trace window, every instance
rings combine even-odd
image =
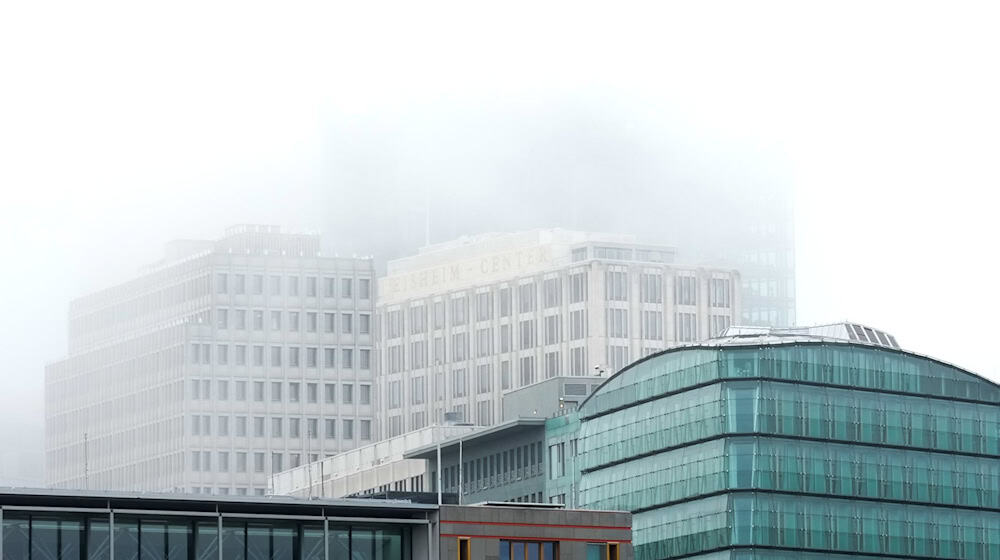
[[[477,402],[477,425],[486,426],[492,425],[492,401],[487,400]]]
[[[536,294],[535,285],[533,282],[518,286],[518,307],[520,313],[533,312],[536,308]]]
[[[426,400],[426,388],[425,377],[420,376],[411,378],[411,404],[418,405],[423,404]],[[398,381],[392,381],[389,386],[389,408],[399,408],[400,402],[400,389]]]
[[[300,348],[296,347],[290,347],[289,350],[289,367],[300,367]]]
[[[325,386],[325,402],[328,404],[336,404],[336,385],[328,382]]]
[[[254,437],[264,437],[265,427],[265,417],[254,417]]]
[[[565,476],[564,443],[558,443],[549,446],[549,479],[552,480]]]
[[[235,345],[235,362],[237,366],[247,366],[247,347],[244,345]]]
[[[675,280],[675,304],[682,305],[695,305],[697,298],[697,278],[690,276],[678,276]]]
[[[463,397],[467,395],[467,371],[463,368],[452,370],[452,389],[453,397]]]
[[[238,416],[235,418],[236,424],[236,437],[247,437],[247,417],[243,416]]]
[[[336,332],[335,313],[325,313],[324,316],[325,332],[330,333]]]
[[[346,383],[341,386],[342,400],[343,404],[353,404],[353,384]]]
[[[353,349],[342,349],[342,356],[341,367],[345,369],[353,369]]]
[[[282,461],[283,455],[280,453],[272,453],[272,458],[271,473],[277,473],[283,470],[282,465],[283,467]]]
[[[419,334],[425,332],[427,327],[427,314],[425,305],[410,307],[409,313],[410,317],[410,334]],[[391,312],[388,315],[390,318],[388,325],[392,325]],[[389,337],[392,338],[392,333],[390,329]],[[392,327],[387,326],[388,329]]]
[[[569,276],[569,289],[570,293],[569,298],[569,303],[578,303],[586,301],[587,297],[587,271],[582,271],[580,272],[574,273]]]
[[[253,276],[253,295],[262,295],[264,286],[264,279],[263,275],[258,274]]]
[[[306,312],[306,328],[307,332],[313,333],[317,332],[318,326],[318,312]]]
[[[229,396],[229,382],[225,380],[219,380],[217,383],[217,398],[220,400],[228,400]]]
[[[471,542],[470,538],[460,537],[458,539],[458,560],[471,560]]]
[[[218,470],[221,472],[229,472],[229,452],[218,452]]]
[[[522,541],[501,540],[499,544],[499,551],[498,560],[554,560],[558,558],[558,542]],[[528,501],[528,496],[524,496],[524,501]],[[588,555],[587,560],[592,560]]]
[[[292,276],[288,278],[288,292],[290,296],[299,296],[299,278]]]
[[[217,329],[228,329],[228,313],[227,309],[216,309]]]
[[[367,349],[359,349],[359,368],[362,370],[369,370],[371,365],[370,357],[371,355],[371,350]]]
[[[335,278],[324,278],[324,296],[330,298],[335,297],[335,290],[336,282]]]
[[[296,403],[300,401],[300,383],[296,382],[289,382],[289,402]]]
[[[282,348],[279,346],[272,346],[270,352],[271,356],[271,360],[270,362],[272,367],[280,367],[282,364]]]
[[[236,400],[241,401],[245,401],[247,397],[247,381],[237,381],[235,385],[236,391]]]
[[[246,321],[247,317],[246,310],[242,309],[235,309],[234,312],[234,328],[238,330],[246,330]]]
[[[559,315],[552,315],[544,317],[544,343],[547,345],[560,343],[562,341],[561,316]]]
[[[271,437],[276,438],[282,437],[282,418],[272,418]]]
[[[253,310],[253,329],[257,331],[263,330],[263,321],[264,314],[263,310]]]
[[[552,308],[561,305],[562,288],[561,279],[559,278],[550,278],[543,281],[543,304],[544,308]]]
[[[675,335],[677,341],[686,342],[696,341],[698,335],[697,316],[693,313],[675,313]]]
[[[318,419],[314,418],[308,418],[306,421],[307,430],[307,434],[308,438],[313,439],[318,439]]]
[[[640,280],[640,301],[644,303],[662,303],[663,299],[662,294],[662,274],[642,273]]]
[[[606,292],[606,300],[611,301],[626,301],[628,298],[628,279],[627,272],[619,270],[610,269],[605,272]]]
[[[324,367],[330,369],[335,367],[335,358],[336,350],[333,348],[324,348]]]
[[[443,301],[435,301],[433,304],[433,329],[442,329],[445,325],[445,305]]]
[[[475,295],[476,307],[476,317],[477,321],[483,321],[493,319],[493,299],[490,292],[482,292]]]
[[[307,403],[318,403],[318,387],[317,383],[307,383]]]
[[[336,438],[336,419],[325,419],[325,438],[330,439]]]
[[[370,314],[359,314],[358,319],[359,317],[358,333],[365,335],[370,334],[370,328],[371,318]]]
[[[476,357],[485,357],[491,355],[493,350],[493,345],[492,328],[485,328],[477,329],[476,334]]]
[[[281,294],[281,277],[273,274],[270,278],[270,293],[273,297]]]
[[[273,330],[281,330],[281,311],[272,311],[270,315],[271,316],[270,329]]]
[[[309,368],[316,368],[318,364],[318,349],[314,347],[307,347],[306,350],[306,366]]]
[[[371,385],[367,384],[359,384],[359,404],[364,405],[371,405]]]
[[[608,336],[614,338],[628,338],[628,310],[624,309],[606,309],[606,326]]]
[[[306,297],[317,297],[317,277],[306,277]]]
[[[219,436],[229,436],[229,416],[219,416],[217,420],[217,431]]]
[[[715,307],[727,308],[730,307],[730,280],[714,278],[710,280],[709,290],[710,288],[710,306]]]
[[[477,387],[476,389],[478,394],[488,393],[488,392],[492,391],[492,366],[489,364],[481,364],[477,366]]]
[[[255,345],[253,349],[254,350],[253,361],[253,365],[259,367],[264,365],[264,346],[259,345]]]
[[[607,349],[607,363],[611,368],[612,372],[616,372],[629,364],[629,349],[627,346],[611,345]]]
[[[358,295],[359,299],[366,300],[370,299],[371,295],[370,284],[370,279],[359,279],[358,283],[359,293]]]
[[[549,352],[544,355],[545,365],[545,377],[548,379],[559,375],[560,363],[560,356],[559,352]]]
[[[570,369],[569,374],[578,376],[581,375],[589,375],[586,358],[586,349],[583,347],[570,348]]]
[[[342,434],[342,439],[350,440],[354,438],[353,429],[353,420],[349,419],[344,419],[342,425],[343,429]]]
[[[463,333],[456,333],[452,335],[452,343],[451,347],[452,353],[452,361],[455,362],[463,361],[467,359],[467,338],[466,333],[462,332]]]
[[[452,325],[464,325],[467,320],[467,300],[464,294],[452,296],[450,303],[451,303],[451,321]]]
[[[246,276],[243,274],[234,274],[234,290],[237,295],[244,295],[246,292]]]
[[[282,382],[271,382],[271,402],[280,402],[282,399]]]
[[[228,294],[228,275],[224,273],[218,273],[217,276],[216,286],[217,288],[217,293],[222,294]]]
[[[536,329],[536,323],[534,319],[524,320],[519,322],[519,348],[523,350],[532,348],[537,344]]]
[[[511,351],[511,326],[507,324],[504,324],[499,326],[499,348],[501,353],[506,353]]]
[[[663,316],[662,312],[656,311],[642,311],[643,318],[642,329],[642,338],[646,340],[663,340]]]
[[[371,420],[359,420],[359,436],[361,440],[371,440]]]
[[[236,472],[247,472],[247,452],[236,452]]]
[[[347,278],[343,278],[341,284],[341,292],[340,294],[341,298],[353,298],[353,279]]]
[[[254,381],[254,401],[259,402],[264,402],[264,397],[265,387],[264,382],[260,381]]]
[[[505,360],[500,363],[501,377],[501,384],[502,390],[507,390],[511,388],[511,363],[509,360]]]
[[[288,432],[290,438],[300,438],[300,418],[289,418],[288,420],[289,428]]]
[[[520,386],[526,386],[535,382],[534,356],[527,356],[520,359]]]
[[[353,334],[353,314],[349,313],[341,313],[341,321],[342,319],[341,328],[341,334]]]
[[[499,291],[498,295],[499,299],[499,315],[502,317],[508,317],[511,313],[511,288],[507,287],[502,287]]]

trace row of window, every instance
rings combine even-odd
[[[270,464],[267,463],[268,452],[259,451],[237,451],[233,452],[225,451],[191,451],[189,461],[190,470],[194,472],[243,473],[249,472],[274,474],[303,465],[303,453],[290,453],[270,452]],[[310,457],[316,457],[313,453]],[[266,470],[269,465],[270,470]]]
[[[324,368],[329,369],[337,367],[338,348],[326,348],[313,347],[249,345],[239,344],[218,344],[214,345],[206,343],[191,343],[189,357],[190,363],[196,365],[244,366],[263,367],[267,366],[279,368],[285,365],[292,368]],[[340,368],[352,370],[355,366],[355,351],[357,354],[358,368],[362,370],[371,370],[371,349],[365,349],[341,348],[339,352],[340,356]],[[319,362],[322,355],[322,364]]]
[[[357,313],[357,329],[355,329],[355,314],[351,312],[340,312],[338,322],[338,313],[331,312],[293,311],[271,310],[267,313],[263,309],[215,308],[215,328],[222,330],[232,329],[242,330],[264,331],[266,326],[269,332],[283,331],[317,333],[320,329],[319,322],[322,318],[322,331],[326,333],[352,334],[371,335],[371,315],[367,313]]]
[[[245,416],[218,416],[215,420],[215,436],[252,437],[293,438],[307,437],[314,440],[320,437],[319,430],[322,421],[325,439],[335,439],[337,435],[337,419],[285,417],[270,417],[270,423],[267,422],[268,417],[260,416],[249,417]],[[209,415],[196,415],[190,416],[190,433],[194,436],[213,436],[213,417]],[[350,440],[354,439],[354,430],[355,420],[345,418],[341,423],[341,439]],[[371,420],[358,420],[360,440],[371,440]],[[230,419],[234,428],[230,431]]]
[[[265,295],[265,285],[267,294],[273,296],[292,296],[319,297],[321,285],[323,297],[331,298],[338,297],[346,299],[355,297],[355,278],[341,278],[338,286],[337,278],[309,276],[307,277],[256,274],[250,275],[242,274],[216,273],[215,292],[221,294],[246,295]],[[369,300],[371,296],[371,280],[367,278],[357,279],[357,299]]]
[[[270,381],[216,380],[213,394],[213,384],[211,379],[192,379],[190,383],[190,396],[192,400],[229,400],[231,395],[237,401],[248,401],[248,389],[252,389],[252,400],[258,402],[264,401],[297,403],[303,401],[310,404],[319,402],[321,388],[323,401],[328,404],[354,404],[355,383],[340,383],[340,401],[337,400],[337,383],[326,383]],[[368,383],[361,383],[357,385],[358,393],[358,404],[371,405],[372,386]]]
[[[532,471],[541,473],[541,466],[543,462],[542,443],[539,441],[504,450],[488,456],[463,462],[461,470],[461,479],[465,489],[476,489],[484,486],[489,478],[501,475],[516,474],[519,470],[531,467],[537,467]],[[447,491],[457,489],[459,481],[459,465],[446,466],[442,471],[442,486]]]
[[[409,334],[427,333],[430,318],[430,328],[436,330],[446,328],[446,314],[452,327],[467,324],[472,318],[470,297],[463,293],[451,295],[448,301],[433,301],[429,311],[426,303],[409,306],[405,320],[409,322]],[[513,287],[502,287],[492,291],[474,293],[471,298],[475,308],[474,321],[488,321],[494,319],[495,304],[499,310],[498,317],[509,317],[512,313],[511,299]],[[605,300],[610,301],[629,301],[629,279],[627,270],[612,270],[605,271]],[[644,303],[663,303],[663,275],[642,273],[640,283],[640,301]],[[541,281],[541,309],[559,308],[563,303],[563,278],[551,278]],[[727,308],[732,307],[732,291],[730,279],[709,279],[709,303],[710,307]],[[678,276],[676,280],[674,302],[679,305],[696,305],[699,279],[693,276]],[[530,313],[538,310],[538,285],[533,281],[516,286],[518,313]],[[587,271],[569,274],[567,279],[568,303],[572,304],[587,301]],[[396,309],[385,312],[386,339],[401,338],[405,330],[403,309]]]

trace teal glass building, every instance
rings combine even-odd
[[[867,337],[848,326],[844,339],[798,331],[753,330],[655,354],[618,372],[581,404],[577,465],[579,471],[578,505],[584,508],[632,511],[635,559],[693,558],[714,560],[919,558],[1000,559],[1000,386],[960,368],[899,349],[892,337]]]

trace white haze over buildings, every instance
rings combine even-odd
[[[905,346],[1000,379],[1000,359],[992,345],[998,312],[996,255],[1000,138],[997,15],[988,3],[779,3],[521,3],[479,4],[288,3],[268,4],[183,2],[155,7],[128,2],[41,2],[8,2],[0,10],[0,232],[5,266],[0,281],[0,448],[41,450],[43,364],[64,355],[68,300],[130,276],[139,265],[158,259],[165,240],[217,236],[231,223],[267,223],[324,234],[330,250],[389,258],[405,254],[423,241],[425,208],[430,207],[433,241],[488,230],[557,226],[636,233],[653,241],[682,244],[674,228],[692,235],[727,235],[708,210],[682,226],[661,223],[658,212],[680,198],[761,211],[757,200],[791,188],[795,196],[799,323],[853,319],[893,332]]]

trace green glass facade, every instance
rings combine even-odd
[[[578,501],[581,507],[632,511],[636,560],[683,557],[724,559],[837,557],[958,558],[1000,558],[1000,387],[961,369],[902,351],[846,343],[797,340],[792,343],[681,348],[652,356],[613,376],[580,406]]]

